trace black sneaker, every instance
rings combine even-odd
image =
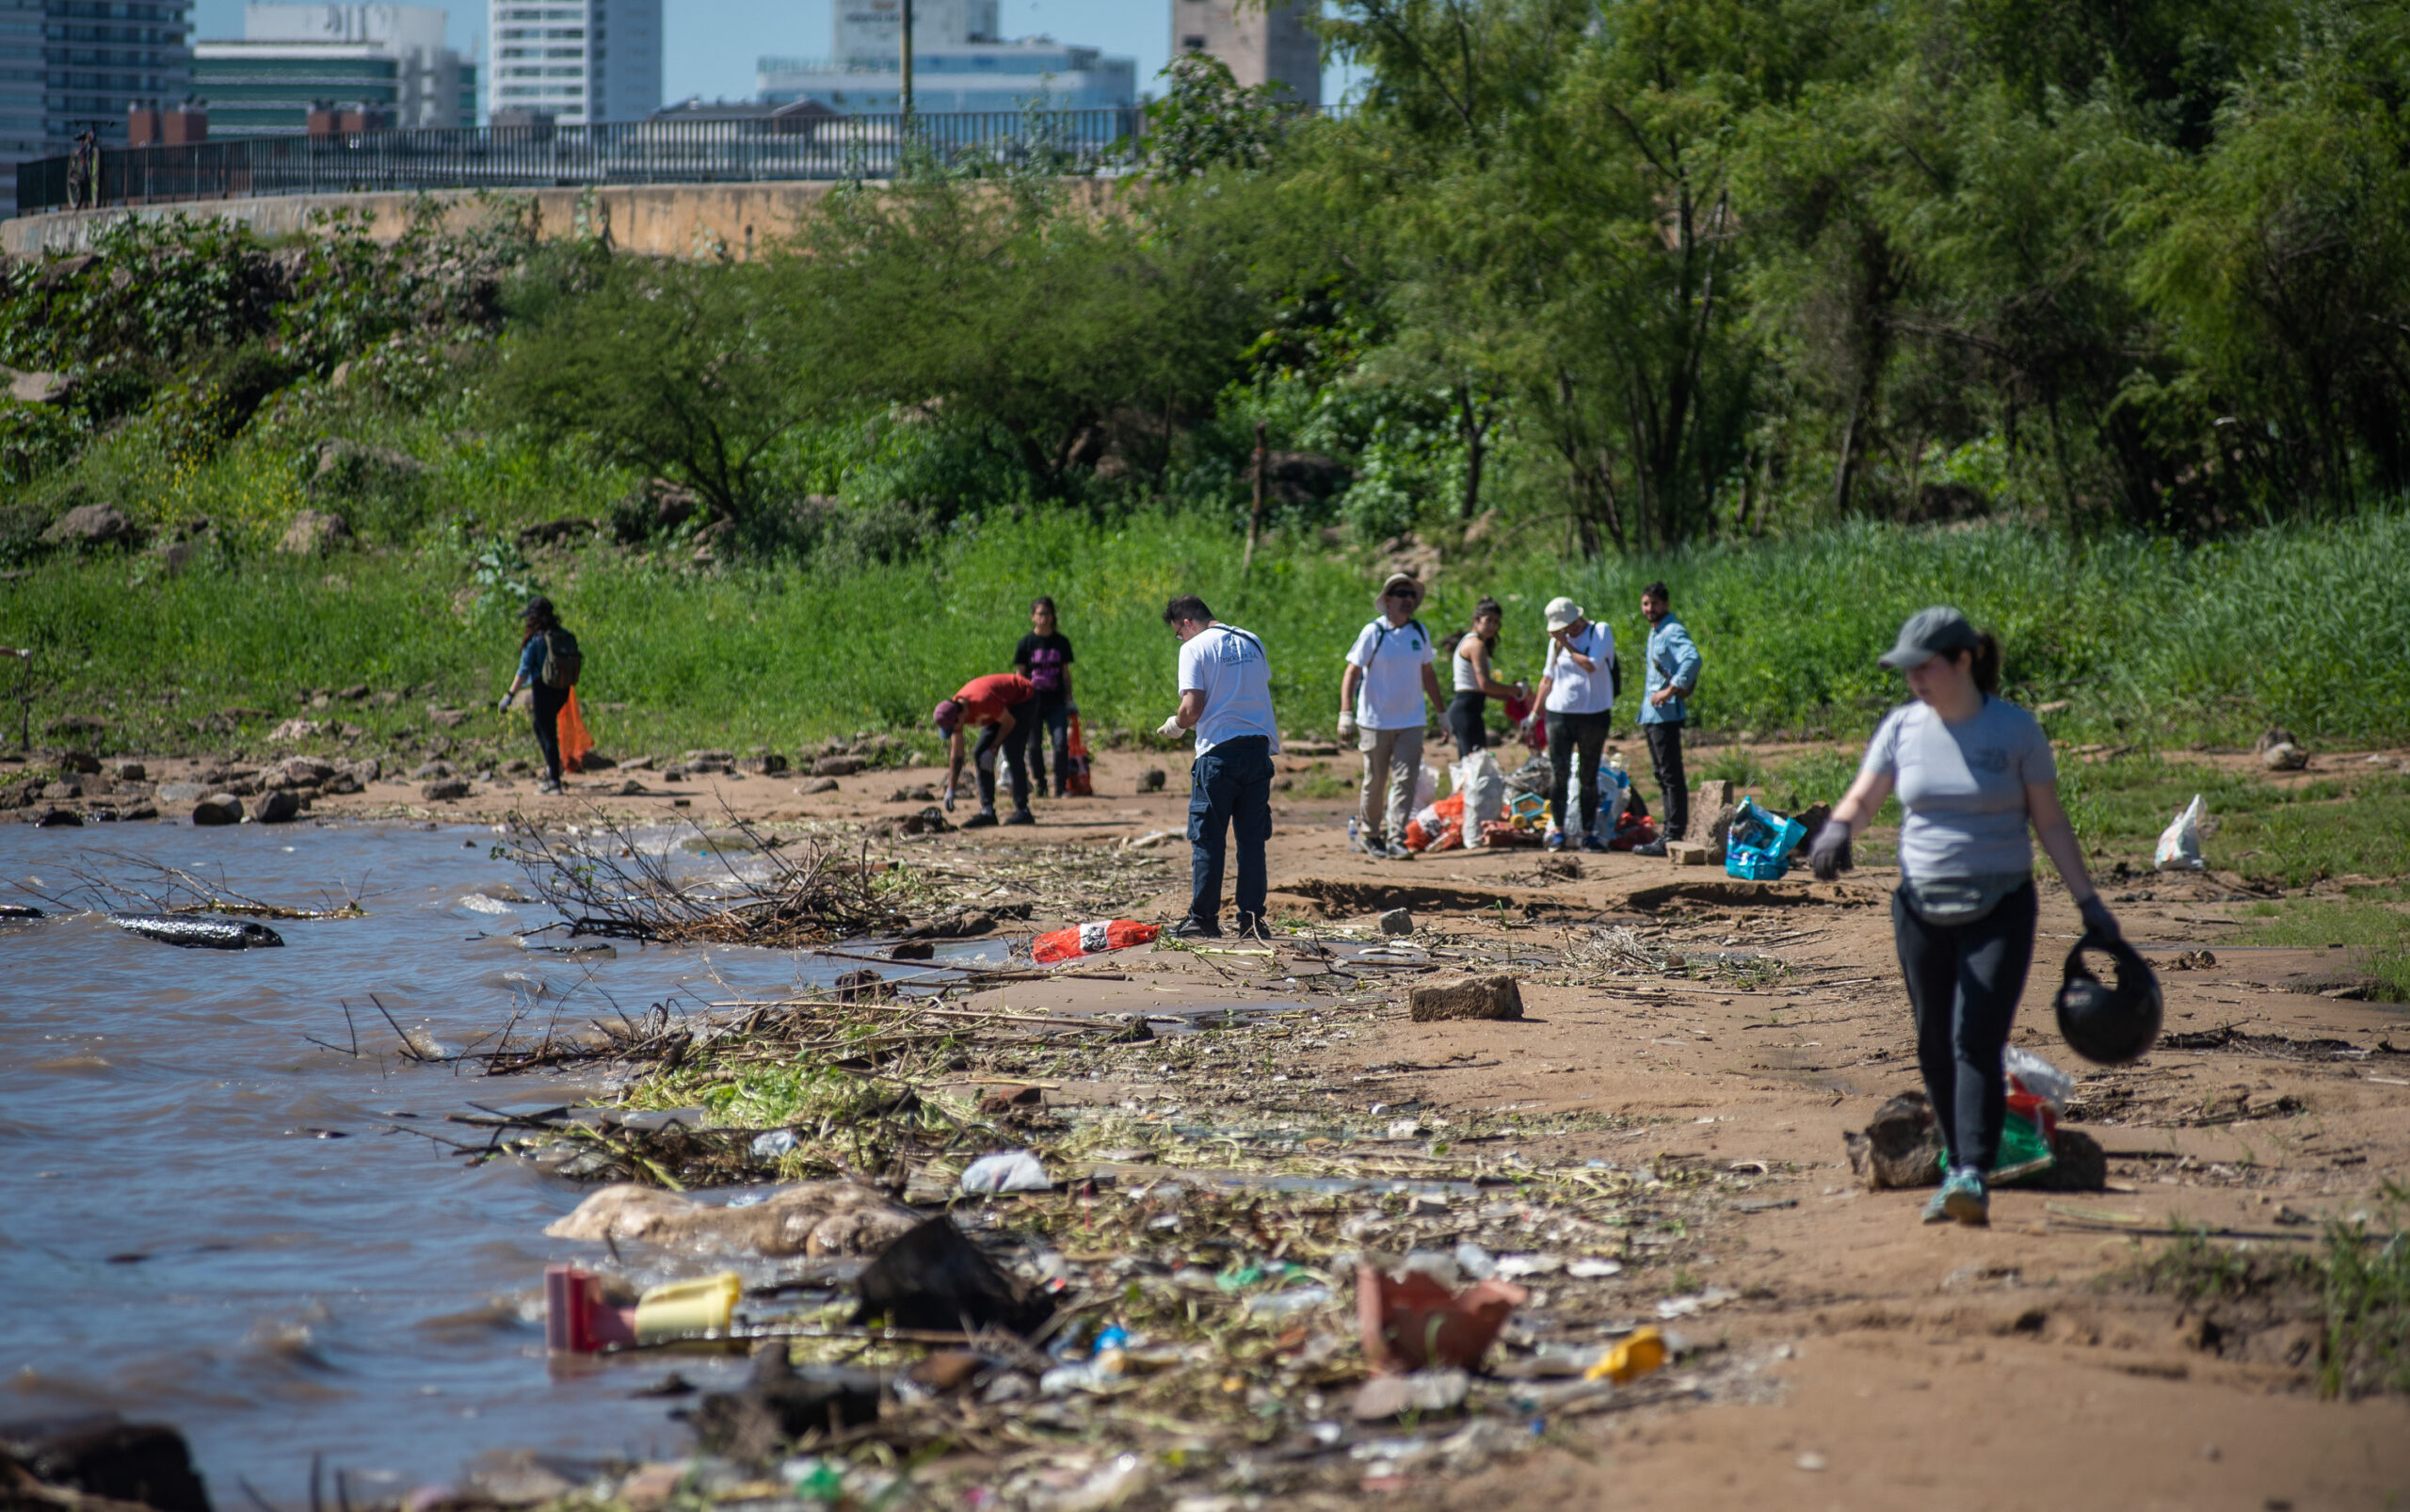
[[[1378,854],[1391,861],[1411,861],[1417,854],[1402,841],[1393,839]]]
[[[1220,939],[1223,935],[1216,922],[1199,919],[1192,914],[1185,917],[1166,932],[1169,938],[1183,940]]]
[[[1635,856],[1654,858],[1663,858],[1668,855],[1668,842],[1663,839],[1632,846],[1631,853]]]
[[[1274,938],[1267,924],[1261,915],[1241,914],[1237,918],[1234,938],[1269,942]]]
[[[998,826],[1000,821],[995,812],[991,809],[983,809],[962,823],[959,828],[966,830]]]
[[[1034,814],[1028,808],[1019,808],[1000,822],[1006,826],[1034,826],[1036,822]]]

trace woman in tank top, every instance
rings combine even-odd
[[[1484,597],[1475,607],[1470,627],[1457,641],[1452,657],[1454,696],[1446,711],[1446,726],[1454,736],[1459,761],[1488,744],[1485,719],[1487,697],[1529,697],[1523,684],[1507,684],[1495,680],[1491,662],[1502,627],[1502,609],[1495,599]]]

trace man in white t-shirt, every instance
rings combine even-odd
[[[1581,606],[1561,596],[1549,603],[1544,613],[1550,640],[1544,673],[1536,693],[1536,716],[1544,719],[1551,770],[1550,826],[1544,844],[1551,851],[1565,849],[1568,778],[1578,770],[1582,848],[1599,852],[1611,848],[1597,831],[1599,764],[1609,730],[1615,678],[1615,636],[1610,626],[1587,620]]]
[[[1181,644],[1179,658],[1180,706],[1157,732],[1169,740],[1196,732],[1188,835],[1192,844],[1192,900],[1187,915],[1170,931],[1176,939],[1219,938],[1218,911],[1225,861],[1226,832],[1235,831],[1238,848],[1234,894],[1236,932],[1242,938],[1269,939],[1263,917],[1267,886],[1265,849],[1272,828],[1269,800],[1278,740],[1270,691],[1268,658],[1258,636],[1216,620],[1199,597],[1185,594],[1169,601],[1163,617]]]
[[[1363,628],[1348,653],[1342,684],[1338,733],[1342,740],[1356,737],[1366,761],[1360,785],[1358,846],[1368,854],[1400,860],[1412,858],[1405,835],[1412,816],[1429,703],[1445,703],[1434,668],[1435,651],[1430,635],[1414,614],[1423,596],[1422,587],[1409,574],[1398,571],[1384,584],[1377,604],[1382,612]]]

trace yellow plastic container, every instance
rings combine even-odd
[[[1626,1385],[1663,1367],[1667,1361],[1668,1352],[1663,1339],[1657,1328],[1652,1326],[1640,1327],[1623,1341],[1608,1349],[1585,1374],[1585,1379],[1591,1381],[1604,1379]]]
[[[711,1334],[725,1334],[730,1328],[735,1306],[743,1291],[739,1274],[726,1271],[705,1278],[666,1284],[642,1293],[635,1310],[635,1327],[638,1343],[656,1343]]]

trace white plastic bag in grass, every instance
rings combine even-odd
[[[2206,815],[2204,800],[2197,793],[2190,803],[2163,831],[2156,847],[2154,865],[2159,872],[2205,869],[2201,847],[2201,822]]]

